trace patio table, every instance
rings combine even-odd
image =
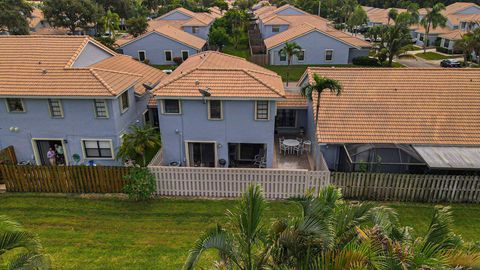
[[[291,154],[293,151],[294,147],[296,147],[300,145],[300,142],[298,140],[292,139],[285,139],[283,142],[284,145],[288,148],[288,152]]]

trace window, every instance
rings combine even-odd
[[[146,58],[146,52],[144,51],[138,51],[138,57],[139,61],[144,62],[145,62]]]
[[[199,30],[199,27],[197,26],[192,26],[192,34],[197,34]]]
[[[267,101],[256,101],[255,120],[268,120],[269,118],[269,102]]]
[[[121,111],[122,113],[128,110],[129,106],[129,102],[128,91],[125,91],[124,93],[120,95],[120,105]]]
[[[219,100],[211,100],[209,101],[208,102],[208,119],[213,120],[219,120],[223,119],[222,104],[223,103]]]
[[[419,38],[420,42],[421,40],[422,42],[424,37],[423,34],[419,34],[418,40]]]
[[[172,51],[164,51],[165,55],[165,61],[169,62],[172,61]]]
[[[461,22],[461,29],[464,30],[465,30],[467,23],[465,22]]]
[[[48,99],[48,103],[49,107],[50,115],[52,118],[63,118],[63,110],[62,105],[60,100],[56,99]]]
[[[180,102],[179,100],[167,99],[165,100],[163,100],[163,113],[166,114],[180,114],[181,112],[180,106]]]
[[[7,111],[10,112],[25,112],[25,108],[23,102],[23,100],[19,98],[7,98],[6,101],[7,107]]]
[[[301,52],[300,50],[297,56],[297,60],[300,62],[303,62],[305,59],[305,50],[301,50]]]
[[[147,111],[146,109],[143,113],[143,116],[144,124],[149,124],[150,122],[150,116],[148,108]]]
[[[444,48],[449,48],[450,39],[449,41],[449,39],[445,39],[444,42]]]
[[[286,54],[286,53],[282,51],[279,52],[280,57],[280,61],[286,61],[286,57],[287,59]]]
[[[113,157],[112,142],[109,140],[82,140],[84,153],[85,158],[99,158],[112,159]]]
[[[276,125],[277,127],[290,128],[295,128],[296,126],[296,110],[290,109],[283,109],[278,111],[276,118]]]
[[[272,32],[274,33],[278,33],[280,31],[280,27],[278,26],[272,26]]]
[[[95,117],[98,118],[109,118],[108,109],[107,104],[105,100],[94,100]]]
[[[182,60],[185,61],[189,56],[189,51],[185,51],[185,50],[181,52],[182,54]]]
[[[325,61],[332,61],[333,59],[333,50],[331,49],[327,49],[325,52]]]

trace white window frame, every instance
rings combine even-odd
[[[84,160],[114,160],[115,158],[115,154],[113,144],[113,140],[111,139],[105,139],[87,138],[82,138],[80,141],[81,145],[82,153]],[[86,152],[85,145],[85,141],[96,141],[109,142],[110,144],[111,158],[103,157],[87,157]]]
[[[300,60],[297,55],[297,61],[300,62],[300,63],[305,61],[305,57],[306,53],[305,55],[305,49],[302,49],[299,51],[303,52],[303,60]]]
[[[192,26],[192,34],[198,34],[199,30],[199,26]]]
[[[181,115],[182,113],[182,104],[181,100],[177,99],[173,99],[176,100],[177,100],[179,105],[179,112],[177,113],[167,113],[165,110],[165,99],[161,100],[161,113],[165,115]]]
[[[109,110],[107,101],[103,99],[95,99],[93,100],[93,104],[94,114],[96,119],[109,119]],[[106,111],[106,117],[99,117],[97,114],[97,109],[96,104],[97,102],[101,102],[105,105]]]
[[[189,51],[187,50],[182,50],[181,53],[182,61],[184,61],[189,58]],[[187,54],[187,58],[184,59],[183,54],[185,51]]]
[[[189,142],[190,143],[210,143],[214,144],[214,156],[215,168],[218,167],[218,150],[217,152],[218,146],[218,142],[216,141],[202,141],[190,140],[186,140],[184,141],[185,157],[187,167],[191,167],[190,160]]]
[[[137,52],[138,58],[140,62],[145,62],[145,61],[147,58],[146,51],[144,50],[138,50]],[[140,58],[140,53],[143,52],[144,56],[144,60],[142,61]]]
[[[211,105],[210,103],[212,100],[208,100],[207,107],[207,116],[208,120],[218,121],[223,120],[224,115],[223,114],[223,102],[220,100],[214,100],[215,101],[219,101],[220,103],[220,118],[211,118]]]
[[[5,103],[7,112],[12,113],[24,113],[26,112],[26,108],[24,102],[22,98],[5,98]],[[19,99],[22,105],[22,109],[24,110],[21,111],[11,111],[8,103],[8,99]]]
[[[283,53],[283,54],[285,58],[285,60],[282,60],[282,51],[279,51],[279,60],[280,62],[284,62],[287,61],[287,57],[286,53]]]
[[[172,50],[164,50],[164,58],[166,62],[172,62],[174,57],[173,58],[173,54]],[[170,52],[170,56],[171,60],[167,60],[167,56],[166,53],[169,52]]]
[[[272,33],[279,33],[280,31],[280,26],[272,26]],[[277,29],[277,31],[274,31],[274,29]]]
[[[255,101],[255,112],[254,110],[255,115],[254,117],[256,121],[269,121],[270,119],[270,102],[267,100],[261,100],[257,101]],[[267,102],[267,117],[266,119],[262,119],[258,118],[258,103],[260,101],[263,102]]]
[[[50,115],[51,118],[58,119],[62,119],[64,118],[64,114],[62,102],[60,99],[47,99],[47,103]],[[58,101],[58,102],[60,109],[61,116],[53,116],[52,108],[51,105],[51,101]]]
[[[122,114],[129,110],[131,104],[130,103],[130,99],[129,95],[128,90],[119,95],[118,99],[119,103],[120,111]],[[128,106],[127,108],[123,108],[122,103],[122,96],[125,95],[127,96],[127,100]]]
[[[325,56],[324,58],[325,62],[332,62],[334,59],[334,49],[326,49],[325,52]],[[331,51],[331,59],[329,60],[327,60],[327,52],[330,51]]]

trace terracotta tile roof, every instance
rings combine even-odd
[[[396,143],[419,144],[480,145],[480,70],[474,69],[429,69],[413,68],[405,69],[367,68],[308,68],[304,76],[308,75],[308,80],[312,80],[314,73],[340,81],[343,87],[343,92],[338,97],[327,91],[322,94],[317,129],[317,142],[332,143]],[[314,97],[314,116],[316,100]]]
[[[33,8],[32,11],[31,16],[32,14],[32,18],[29,19],[29,27],[32,28],[36,27],[38,24],[44,20],[44,16],[42,11],[41,10],[37,8]]]
[[[305,97],[303,97],[299,91],[285,91],[285,100],[279,101],[277,103],[277,107],[282,108],[307,108],[307,101]]]
[[[301,36],[306,34],[310,32],[317,31],[338,40],[355,47],[371,47],[371,44],[359,38],[338,30],[334,28],[329,26],[324,21],[307,19],[304,21],[309,21],[290,28],[280,33],[263,40],[268,50],[269,49]],[[307,15],[306,14],[307,18],[318,17],[311,15]]]
[[[121,46],[125,46],[125,45],[137,40],[144,38],[144,37],[153,33],[157,33],[161,35],[169,38],[173,40],[184,44],[198,50],[202,49],[206,43],[206,40],[205,40],[187,32],[181,30],[172,26],[167,24],[162,24],[164,25],[159,26],[152,30],[136,38],[128,35],[121,38],[116,41],[117,45]]]
[[[475,6],[479,6],[477,4],[468,2],[456,2],[446,6],[444,13],[447,14],[453,14],[461,11],[467,8]]]
[[[52,27],[48,26],[50,27],[43,27],[33,32],[30,32],[31,35],[67,35],[69,32],[69,30],[65,28],[56,28]]]
[[[270,12],[277,9],[275,6],[264,6],[258,9],[259,10],[254,11],[255,16],[259,17],[260,16],[265,13]]]
[[[370,7],[362,6],[362,8],[366,11],[369,21],[374,23],[383,24],[385,25],[389,23],[388,14],[391,8],[387,9]],[[395,9],[399,12],[397,13],[401,13],[407,11],[406,9],[396,8]],[[391,21],[390,19],[390,23],[393,23],[392,19]]]
[[[451,40],[457,40],[461,39],[462,35],[466,33],[465,31],[458,29],[457,30],[453,30],[449,32],[444,34],[440,34],[439,37]]]
[[[124,62],[123,57],[110,50],[89,37],[83,36],[0,36],[0,95],[5,96],[85,96],[102,97],[115,96],[142,80],[144,74],[137,74],[136,72],[142,73],[145,68],[141,69],[137,67],[132,60]],[[104,63],[86,67],[71,67],[85,46],[90,43],[112,54]]]
[[[215,19],[218,16],[207,12],[193,12],[189,10],[182,7],[179,7],[155,19],[156,20],[160,20],[165,21],[161,19],[173,13],[178,12],[182,13],[192,18],[188,20],[182,20],[187,22],[183,25],[189,25],[189,23],[193,23],[194,20],[196,24],[193,26],[207,26],[211,24]]]
[[[431,28],[429,32],[429,35],[434,34],[443,34],[448,33],[452,31],[453,30],[448,27],[438,27],[434,29]],[[425,34],[425,28],[422,26],[418,24],[417,25],[413,25],[409,28],[412,30],[414,30],[418,33]]]
[[[227,98],[282,98],[284,94],[283,84],[280,76],[269,70],[254,64],[242,58],[213,51],[207,51],[191,56],[183,63],[159,85],[154,90],[154,95],[158,97],[202,97],[197,89],[202,88],[209,87],[212,97]]]
[[[159,69],[144,64],[126,55],[116,55],[116,56],[108,58],[102,61],[95,63],[92,67],[109,70],[120,72],[125,72],[137,74],[141,75],[141,78],[137,82],[134,87],[136,93],[142,95],[146,90],[143,84],[155,85],[165,78],[167,75]]]

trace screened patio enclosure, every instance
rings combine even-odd
[[[423,160],[410,145],[398,144],[345,144],[340,148],[339,169],[342,171],[373,172],[384,172],[407,173],[424,173],[428,168]]]

